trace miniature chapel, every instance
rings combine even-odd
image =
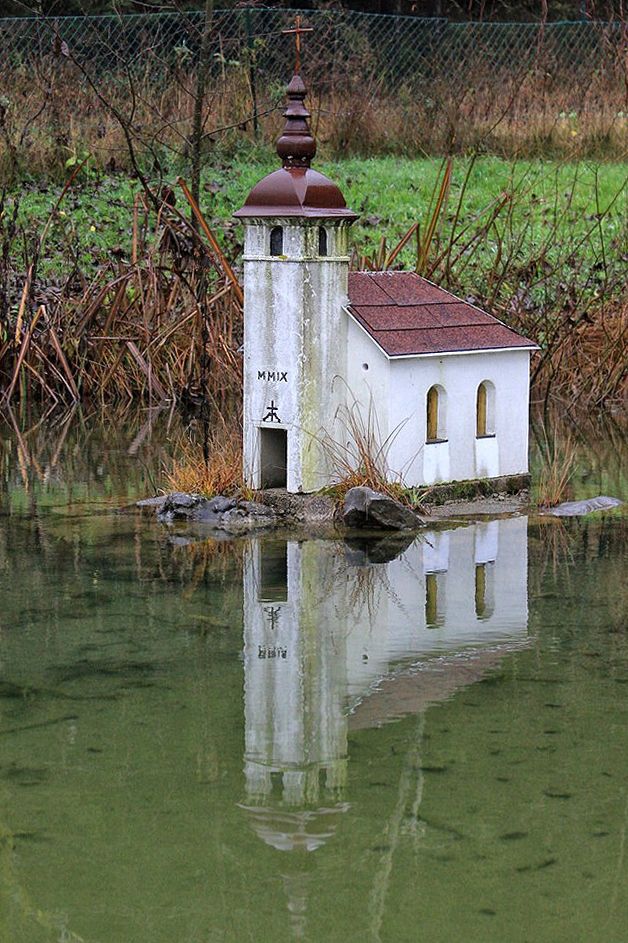
[[[289,492],[313,492],[334,482],[328,439],[347,447],[349,435],[343,410],[361,411],[363,426],[376,432],[379,446],[388,440],[387,467],[408,486],[527,474],[528,461],[529,358],[536,345],[495,318],[410,271],[349,272],[348,239],[350,225],[357,219],[334,182],[310,167],[317,150],[304,101],[307,90],[297,70],[287,89],[286,125],[276,144],[283,165],[254,186],[241,209],[233,215],[244,223],[244,475],[252,488],[283,487]]]

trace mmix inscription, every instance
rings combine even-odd
[[[257,379],[265,381],[288,382],[287,377],[289,371],[269,370],[257,370]]]
[[[273,647],[258,645],[258,659],[269,659],[276,658],[287,659],[287,648],[283,646],[271,646]]]

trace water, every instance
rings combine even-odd
[[[508,519],[426,534],[410,546],[336,541],[259,540],[185,545],[148,517],[112,510],[147,492],[168,450],[170,433],[163,417],[137,441],[140,427],[101,430],[95,423],[43,426],[29,434],[6,427],[0,437],[0,939],[18,943],[137,943],[231,941],[464,941],[470,943],[622,943],[628,938],[628,643],[625,598],[626,522],[618,513],[572,521]]]

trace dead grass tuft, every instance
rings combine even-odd
[[[403,427],[398,427],[383,439],[374,406],[372,399],[365,414],[360,404],[355,400],[351,406],[340,408],[337,417],[343,432],[336,438],[327,433],[319,442],[325,453],[332,478],[336,480],[334,485],[326,490],[340,504],[348,491],[354,487],[368,487],[391,497],[414,509],[420,508],[429,490],[410,489],[404,484],[402,475],[390,468],[388,457],[391,446]]]
[[[168,490],[212,496],[218,495],[252,497],[252,491],[244,484],[242,460],[242,431],[241,420],[237,418],[232,420],[222,420],[217,429],[200,434],[189,432],[173,451],[175,457],[164,471],[164,479]]]
[[[556,506],[571,496],[571,482],[576,469],[577,457],[577,450],[576,445],[571,435],[567,434],[565,438],[554,437],[550,438],[544,428],[543,437],[540,446],[542,465],[536,489],[539,506],[547,508]]]

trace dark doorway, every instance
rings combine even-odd
[[[287,484],[287,430],[281,429],[270,429],[264,428],[260,430],[261,488],[285,488]]]
[[[270,541],[261,543],[259,600],[263,602],[286,602],[288,597],[288,565],[287,542],[283,541],[278,542]]]

